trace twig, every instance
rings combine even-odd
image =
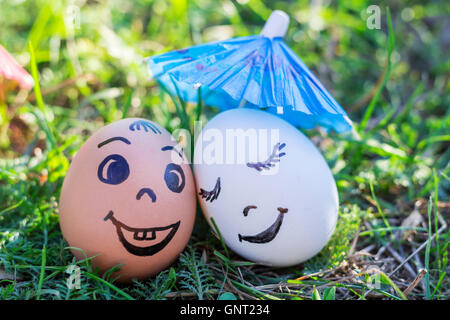
[[[419,253],[422,249],[426,247],[428,241],[433,241],[436,236],[437,235],[441,233],[447,228],[447,224],[445,220],[442,218],[440,214],[438,214],[438,218],[442,226],[441,227],[432,237],[428,239],[423,243],[409,256],[392,271],[388,276],[389,277],[390,277],[402,267],[413,257]],[[365,297],[372,292],[372,289],[371,289],[365,293],[364,297]]]
[[[338,280],[329,282],[327,283],[316,287],[317,289],[321,289],[322,288],[331,286],[342,282],[347,280],[351,280],[364,274],[366,272],[360,272],[349,276],[340,278]]]
[[[375,256],[375,258],[377,261],[384,252],[387,248],[387,247],[390,243],[390,240],[387,244],[382,246],[377,252]]]
[[[418,270],[423,269],[423,265],[418,254],[417,253],[414,257],[416,264]],[[422,280],[420,283],[423,290],[424,292],[426,289],[426,285],[424,281]]]
[[[370,245],[366,247],[359,251],[360,252],[370,253],[376,246],[376,244],[370,244]]]
[[[236,293],[237,293],[241,300],[244,300],[244,296],[245,297],[248,299],[254,300],[258,300],[258,298],[240,290],[233,285],[230,280],[231,279],[227,279],[227,283],[230,284],[228,285],[235,289]]]
[[[402,263],[405,259],[397,252],[392,248],[389,246],[388,245],[387,249],[394,258],[396,260],[400,263]],[[405,263],[405,268],[414,278],[416,274],[412,268],[408,263]]]
[[[351,245],[350,249],[348,253],[348,256],[352,256],[355,250],[357,244],[358,238],[359,240],[359,235],[361,231],[361,227],[359,226],[358,225],[358,229],[354,238]]]
[[[428,243],[428,241],[433,241],[436,236],[437,235],[443,232],[447,227],[447,223],[442,218],[439,214],[438,217],[438,218],[442,225],[440,229],[430,238],[428,239],[423,243],[407,258],[390,273],[389,276],[393,275],[396,271],[397,271],[413,257],[424,248],[425,248]]]
[[[316,276],[322,275],[336,271],[337,270],[341,268],[339,267],[336,268],[317,272],[303,276],[300,277],[295,279],[296,281],[300,281],[305,280],[311,277]]]
[[[216,281],[220,287],[221,286],[224,285],[224,289],[225,288],[230,292],[234,292],[237,296],[238,294],[239,299],[244,300],[244,296],[251,296],[237,289],[231,282],[227,276],[225,283],[221,282],[221,281],[216,279]],[[252,298],[254,298],[253,296]]]
[[[416,287],[419,282],[421,282],[422,278],[424,277],[427,272],[427,270],[425,269],[421,269],[419,272],[419,274],[417,276],[412,282],[403,292],[405,295],[406,296]]]
[[[163,296],[166,298],[170,298],[185,297],[195,297],[198,295],[194,292],[186,291],[179,291],[175,292],[170,292]],[[206,292],[207,293],[212,294],[216,294],[219,293],[215,290],[211,290]]]

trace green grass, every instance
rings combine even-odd
[[[18,91],[10,92],[0,106],[0,299],[359,299],[450,299],[448,255],[449,231],[442,225],[449,222],[450,156],[449,148],[450,104],[443,9],[448,3],[439,1],[424,5],[418,0],[388,6],[388,1],[378,2],[381,9],[381,30],[371,30],[366,27],[368,1],[332,2],[329,6],[320,8],[320,24],[310,23],[312,11],[307,2],[287,1],[276,3],[258,0],[242,1],[189,1],[185,0],[95,1],[80,7],[81,19],[70,28],[66,1],[39,0],[19,2],[0,1],[0,41],[33,76],[37,84],[25,99],[18,99]],[[355,133],[339,135],[318,129],[303,131],[323,152],[337,183],[340,201],[339,219],[335,233],[325,248],[315,257],[298,266],[281,269],[265,267],[243,260],[217,239],[198,208],[195,228],[190,243],[175,264],[155,277],[126,285],[117,283],[111,276],[113,269],[101,276],[92,266],[90,257],[77,262],[62,237],[58,221],[58,199],[63,179],[74,154],[94,131],[106,124],[124,117],[142,117],[154,120],[171,131],[180,128],[192,129],[195,120],[207,121],[218,112],[214,107],[186,103],[170,95],[155,81],[150,81],[142,57],[214,40],[219,36],[242,36],[258,33],[272,9],[282,9],[291,15],[290,27],[285,40],[321,80],[345,109],[355,124]],[[67,287],[68,268],[74,265],[80,268],[80,289]],[[403,293],[423,267],[428,273],[407,296]],[[416,210],[421,220],[410,224],[407,219]],[[421,247],[415,257],[409,256]]]

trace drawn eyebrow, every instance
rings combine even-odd
[[[166,146],[160,149],[163,151],[165,151],[170,150],[175,152],[179,155],[182,160],[183,158],[183,157],[182,153],[173,146]]]
[[[249,161],[247,164],[248,167],[256,169],[258,171],[262,171],[263,169],[268,170],[272,167],[274,167],[276,162],[280,162],[280,158],[286,154],[285,152],[280,152],[286,145],[287,144],[283,143],[282,144],[278,142],[274,147],[272,152],[268,159],[262,162],[250,163]]]
[[[106,140],[98,144],[98,148],[100,148],[109,143],[115,141],[121,141],[127,144],[131,144],[131,142],[127,139],[123,137],[117,136],[118,137],[113,137]]]

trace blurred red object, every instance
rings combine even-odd
[[[6,92],[12,90],[18,84],[20,88],[29,90],[33,87],[34,83],[33,79],[29,73],[23,69],[13,57],[9,54],[7,50],[0,45],[0,99],[5,97],[2,97]]]

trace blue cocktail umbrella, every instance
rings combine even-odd
[[[304,63],[284,42],[282,38],[287,30],[289,19],[286,13],[276,10],[271,14],[260,35],[234,38],[228,40],[199,45],[150,57],[147,61],[152,75],[173,94],[188,102],[196,102],[201,94],[204,104],[218,107],[222,110],[240,107],[264,109],[281,117],[294,125],[304,128],[312,128],[317,124],[334,130],[339,133],[352,130],[352,123],[346,113]]]

